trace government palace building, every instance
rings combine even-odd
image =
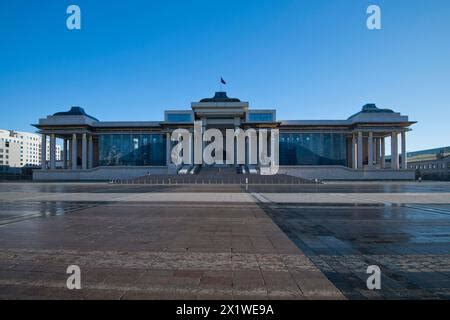
[[[33,171],[33,180],[100,180],[131,179],[148,175],[167,175],[196,174],[204,168],[212,166],[237,166],[236,174],[260,174],[259,164],[176,165],[172,162],[171,151],[175,141],[171,141],[172,131],[182,128],[193,132],[195,122],[200,121],[203,131],[212,128],[222,130],[239,128],[245,130],[278,129],[279,167],[278,173],[309,179],[334,180],[403,180],[414,179],[414,171],[407,166],[406,136],[414,122],[409,120],[407,116],[389,109],[378,108],[375,104],[365,104],[359,112],[343,120],[278,120],[274,109],[251,109],[248,103],[235,98],[229,98],[225,92],[216,92],[214,97],[202,99],[198,102],[192,102],[190,109],[165,111],[164,121],[101,121],[89,115],[80,107],[72,107],[69,111],[59,112],[41,119],[34,125],[42,136],[42,167]],[[56,161],[56,146],[62,144],[62,161]],[[47,148],[47,138],[49,138],[50,148],[49,159],[44,159]],[[390,141],[390,150],[386,150],[386,139]],[[391,154],[388,162],[385,154]]]

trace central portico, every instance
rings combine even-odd
[[[236,98],[229,98],[225,92],[216,92],[213,98],[206,98],[199,101],[191,103],[191,111],[181,110],[173,110],[165,112],[166,137],[167,145],[166,149],[168,153],[166,158],[170,173],[176,172],[177,169],[170,160],[170,151],[174,143],[171,139],[172,131],[181,128],[189,129],[193,133],[192,125],[195,120],[201,122],[201,134],[210,129],[219,129],[225,138],[227,129],[235,130],[240,129],[244,130],[251,129],[255,130],[276,128],[280,124],[275,121],[276,117],[276,110],[249,110],[249,102],[243,102]],[[234,150],[233,155],[226,154],[227,144],[224,138],[223,151],[222,149],[224,162],[233,162],[235,166],[238,166],[236,145],[234,144]],[[246,141],[245,163],[249,164],[249,153],[250,147]],[[206,142],[202,141],[202,150],[205,148]],[[227,163],[221,164],[215,164],[215,166],[223,166]],[[193,139],[190,143],[194,144]],[[235,158],[230,159],[231,155]]]

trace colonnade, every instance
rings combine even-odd
[[[370,169],[375,168],[386,169],[385,142],[385,136],[375,136],[373,131],[368,132],[358,131],[352,134],[351,145],[351,163],[353,169],[363,169],[365,160],[364,145],[365,139],[367,139],[367,167]],[[406,134],[405,130],[400,132],[393,132],[390,134],[391,140],[391,164],[390,168],[394,170],[407,169],[406,140]],[[399,133],[401,136],[401,164],[398,149],[398,139]]]
[[[63,140],[62,155],[62,169],[80,170],[79,169],[85,170],[93,167],[94,163],[94,154],[93,137],[91,134],[83,133],[79,134],[73,133],[70,137],[64,136]],[[56,169],[56,134],[52,133],[48,134],[46,133],[42,133],[41,149],[42,147],[41,156],[41,165],[43,170],[47,169],[46,157],[47,143],[47,136],[49,136],[50,149],[49,158],[49,169],[53,170]],[[78,165],[78,153],[80,150],[81,162],[81,166]]]

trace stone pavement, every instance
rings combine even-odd
[[[48,202],[102,202],[106,201],[129,202],[167,202],[171,203],[180,202],[190,203],[191,202],[208,202],[248,203],[263,202],[307,204],[311,203],[324,204],[372,204],[379,203],[402,204],[406,203],[413,204],[450,204],[450,192],[436,193],[325,193],[284,193],[266,192],[258,193],[228,192],[224,193],[220,192],[157,192],[153,193],[147,192],[126,192],[122,193],[118,192],[110,193],[66,193],[38,192],[26,193],[16,192],[0,193],[0,201],[31,202],[29,201]]]
[[[322,206],[290,204],[263,204],[264,209],[291,239],[348,299],[450,299],[450,205],[434,204],[413,205],[407,204],[393,206],[377,205],[356,205]],[[365,283],[368,276],[366,270],[369,265],[378,265],[381,270],[381,290],[368,290]]]
[[[114,185],[103,183],[0,183],[0,299],[100,299],[254,299],[450,299],[450,183],[338,183],[305,186],[261,185],[180,185],[170,186]],[[81,266],[83,290],[75,291],[66,289],[66,267],[73,264]],[[367,265],[379,265],[382,271],[382,290],[370,291],[365,287]]]
[[[0,299],[9,299],[168,299],[343,299],[342,295],[324,275],[289,239],[255,203],[191,203],[187,204],[167,202],[153,203],[118,203],[77,204],[76,211],[64,212],[64,204],[49,215],[4,224],[0,228]],[[70,290],[66,289],[66,267],[74,264],[81,268],[82,290]]]

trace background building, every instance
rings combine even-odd
[[[24,167],[38,167],[42,166],[41,143],[42,136],[39,134],[9,130],[4,130],[0,129],[0,171],[5,172],[20,173]],[[55,154],[57,162],[61,160],[61,145],[55,145],[56,150]],[[49,159],[50,155],[50,148],[47,148],[46,155],[46,159]]]
[[[409,161],[408,168],[416,171],[416,176],[424,179],[431,180],[450,180],[450,146],[448,147],[437,148],[431,149],[412,152],[407,153]]]

